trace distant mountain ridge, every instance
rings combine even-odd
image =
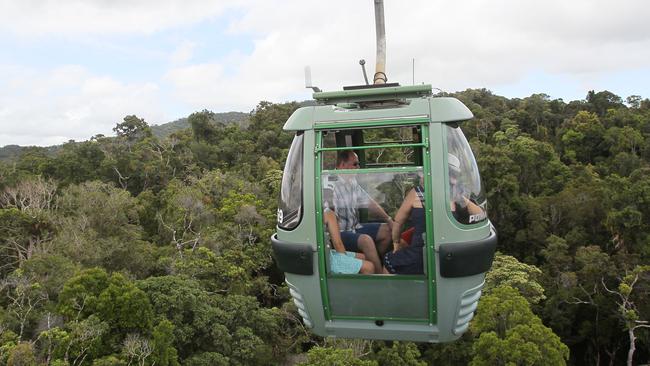
[[[150,126],[154,135],[159,138],[163,138],[168,136],[177,131],[186,129],[190,127],[186,117],[174,121],[159,125],[154,125]],[[214,113],[212,120],[217,123],[223,123],[227,124],[232,123],[242,124],[247,122],[249,117],[249,113],[230,111],[232,112]]]
[[[178,131],[186,129],[190,127],[187,117],[185,117],[174,121],[158,125],[150,125],[153,134],[159,139],[164,138]],[[212,120],[216,123],[222,123],[226,124],[235,123],[241,125],[247,123],[249,117],[249,113],[230,111],[232,112],[214,113]],[[0,161],[11,161],[17,159],[28,146],[23,146],[13,144],[0,147]],[[56,145],[45,147],[45,149],[50,153],[54,153],[59,150],[60,145]]]

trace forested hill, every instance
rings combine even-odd
[[[152,134],[159,139],[163,139],[176,132],[189,128],[190,126],[187,118],[180,118],[180,119],[170,122],[158,125],[154,125],[150,126]],[[234,123],[242,126],[247,123],[249,114],[242,112],[235,112],[215,113],[209,112],[212,123],[217,124],[225,124]],[[16,145],[8,145],[6,146],[0,147],[0,161],[14,161],[26,150],[32,149],[32,147],[27,147]],[[61,146],[51,146],[46,149],[52,154],[56,154]]]
[[[469,90],[455,94],[475,113],[475,119],[461,124],[475,151],[489,203],[489,216],[499,232],[498,253],[471,328],[460,341],[444,345],[336,340],[327,341],[310,334],[304,327],[271,257],[269,238],[274,229],[276,204],[283,163],[293,136],[280,128],[299,103],[260,103],[244,123],[213,123],[213,114],[205,110],[188,116],[189,127],[158,138],[147,123],[136,116],[127,116],[115,128],[118,137],[97,137],[85,142],[63,144],[54,155],[43,148],[29,148],[13,163],[0,163],[0,365],[283,365],[498,365],[509,364],[544,365],[647,364],[650,353],[650,122],[650,100],[635,96],[623,99],[607,91],[587,93],[586,100],[567,102],[539,94],[521,99],[507,99],[484,90]]]
[[[177,120],[163,124],[150,126],[153,134],[153,135],[160,139],[165,138],[177,131],[189,128],[190,126],[187,118],[182,118]],[[212,121],[216,124],[223,124],[234,123],[243,125],[247,122],[249,114],[242,112],[227,112],[223,113],[211,113]]]

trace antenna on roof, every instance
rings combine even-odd
[[[315,92],[321,92],[322,90],[312,84],[311,70],[310,66],[305,66],[305,87],[311,89]]]
[[[362,59],[359,61],[359,65],[360,63],[362,69],[365,82],[366,85],[369,85],[369,83],[365,67],[365,61],[366,60]]]

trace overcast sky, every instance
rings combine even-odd
[[[81,142],[97,134],[113,135],[111,129],[127,115],[134,114],[153,124],[163,124],[205,108],[217,112],[252,110],[260,100],[280,102],[311,99],[311,92],[304,88],[304,66],[311,65],[313,83],[325,90],[339,90],[342,86],[364,83],[358,60],[365,58],[371,75],[374,71],[375,51],[373,0],[337,1],[169,0],[0,0],[0,145],[54,145],[73,139]],[[387,43],[387,72],[389,81],[410,86],[415,59],[415,83],[427,83],[442,90],[452,92],[472,88],[486,88],[506,97],[525,97],[538,92],[568,101],[586,98],[587,90],[609,90],[625,99],[629,94],[650,98],[650,2],[645,0],[441,1],[385,0]]]

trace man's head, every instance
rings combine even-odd
[[[359,160],[357,155],[354,151],[350,150],[345,150],[338,153],[337,159],[337,163],[336,168],[339,169],[358,169],[360,165]]]

